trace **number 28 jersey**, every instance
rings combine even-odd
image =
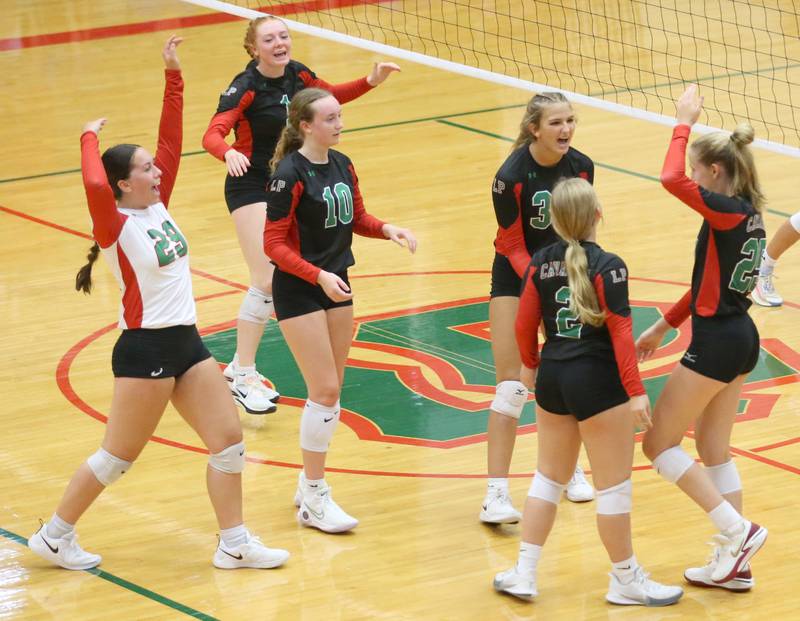
[[[282,159],[270,179],[267,189],[267,217],[264,235],[265,254],[282,270],[316,285],[320,270],[341,274],[355,263],[351,248],[353,232],[367,237],[384,238],[382,231],[384,222],[368,214],[364,207],[355,170],[349,157],[337,151],[329,150],[327,164],[313,163],[296,150]]]

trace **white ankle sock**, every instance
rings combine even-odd
[[[63,520],[55,513],[54,513],[46,527],[46,533],[50,538],[59,539],[70,533],[74,530],[74,524],[70,524]]]
[[[228,529],[220,529],[220,538],[227,548],[233,549],[243,544],[247,543],[247,538],[248,532],[243,523],[239,525]]]
[[[763,277],[771,275],[777,262],[776,260],[771,258],[765,250],[762,255],[762,259],[759,272],[759,275]]]
[[[522,575],[535,575],[538,563],[542,550],[542,546],[521,541],[519,555],[517,565],[517,571]]]
[[[508,478],[488,478],[487,491],[493,489],[499,489],[507,493],[509,488],[508,482]]]
[[[625,560],[617,562],[612,562],[612,573],[622,584],[627,584],[632,580],[636,570],[639,566],[634,554],[631,557]]]
[[[728,501],[724,501],[707,514],[718,530],[724,532],[736,527],[744,519]]]

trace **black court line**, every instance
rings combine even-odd
[[[527,104],[515,104],[511,105],[488,108],[458,113],[418,118],[360,127],[351,129],[345,129],[343,133],[351,133],[376,129],[383,129],[405,125],[422,123],[434,121],[457,128],[508,142],[514,142],[512,138],[449,121],[452,118],[475,115],[518,108],[524,108]],[[61,175],[81,173],[80,169],[67,169],[69,170],[56,171],[28,176],[4,179],[0,179],[0,185],[15,182]],[[595,161],[597,167],[606,169],[623,174],[655,182],[659,182],[658,178],[628,169]],[[766,208],[768,213],[788,218],[792,215],[772,208]],[[204,150],[183,152],[180,156],[185,157],[206,154]]]
[[[197,610],[173,600],[100,569],[94,568],[84,571],[97,577],[161,604],[173,609],[190,617],[204,621],[220,621],[217,618]],[[27,539],[21,536],[0,527],[0,535],[23,546],[27,547]]]

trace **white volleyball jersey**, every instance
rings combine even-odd
[[[160,328],[178,325],[190,325],[196,323],[196,310],[193,297],[187,243],[181,231],[162,203],[157,203],[144,209],[118,209],[124,220],[117,240],[109,246],[101,249],[120,286],[122,296],[119,320],[119,327],[123,329],[140,328]]]

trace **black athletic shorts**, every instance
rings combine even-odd
[[[312,284],[298,277],[276,268],[273,275],[272,288],[272,294],[275,312],[278,321],[311,313],[316,311],[348,306],[352,306],[352,299],[342,302],[335,302],[328,297],[319,285]],[[337,275],[349,285],[348,274],[344,272]]]
[[[579,422],[630,400],[621,382],[617,365],[614,357],[588,356],[584,355],[578,358],[560,361],[542,358],[536,379],[535,394],[536,405],[553,414],[573,415]]]
[[[114,347],[112,355],[112,370],[115,377],[149,378],[158,379],[169,377],[180,377],[193,366],[212,356],[200,336],[195,325],[179,325],[157,329],[129,329],[123,330]]]
[[[760,350],[760,339],[758,331],[748,313],[718,317],[708,317],[692,316],[692,338],[689,346],[681,360],[682,365],[704,376],[726,383],[733,381],[737,376],[748,373],[754,369],[757,363]]]
[[[517,275],[508,259],[503,255],[496,252],[492,267],[490,297],[492,298],[504,296],[510,296],[519,297],[522,283],[521,278]]]
[[[243,176],[239,177],[227,175],[225,182],[225,199],[230,213],[243,206],[260,202],[266,202],[267,192],[267,185],[269,176],[266,169],[256,169],[251,166]]]

